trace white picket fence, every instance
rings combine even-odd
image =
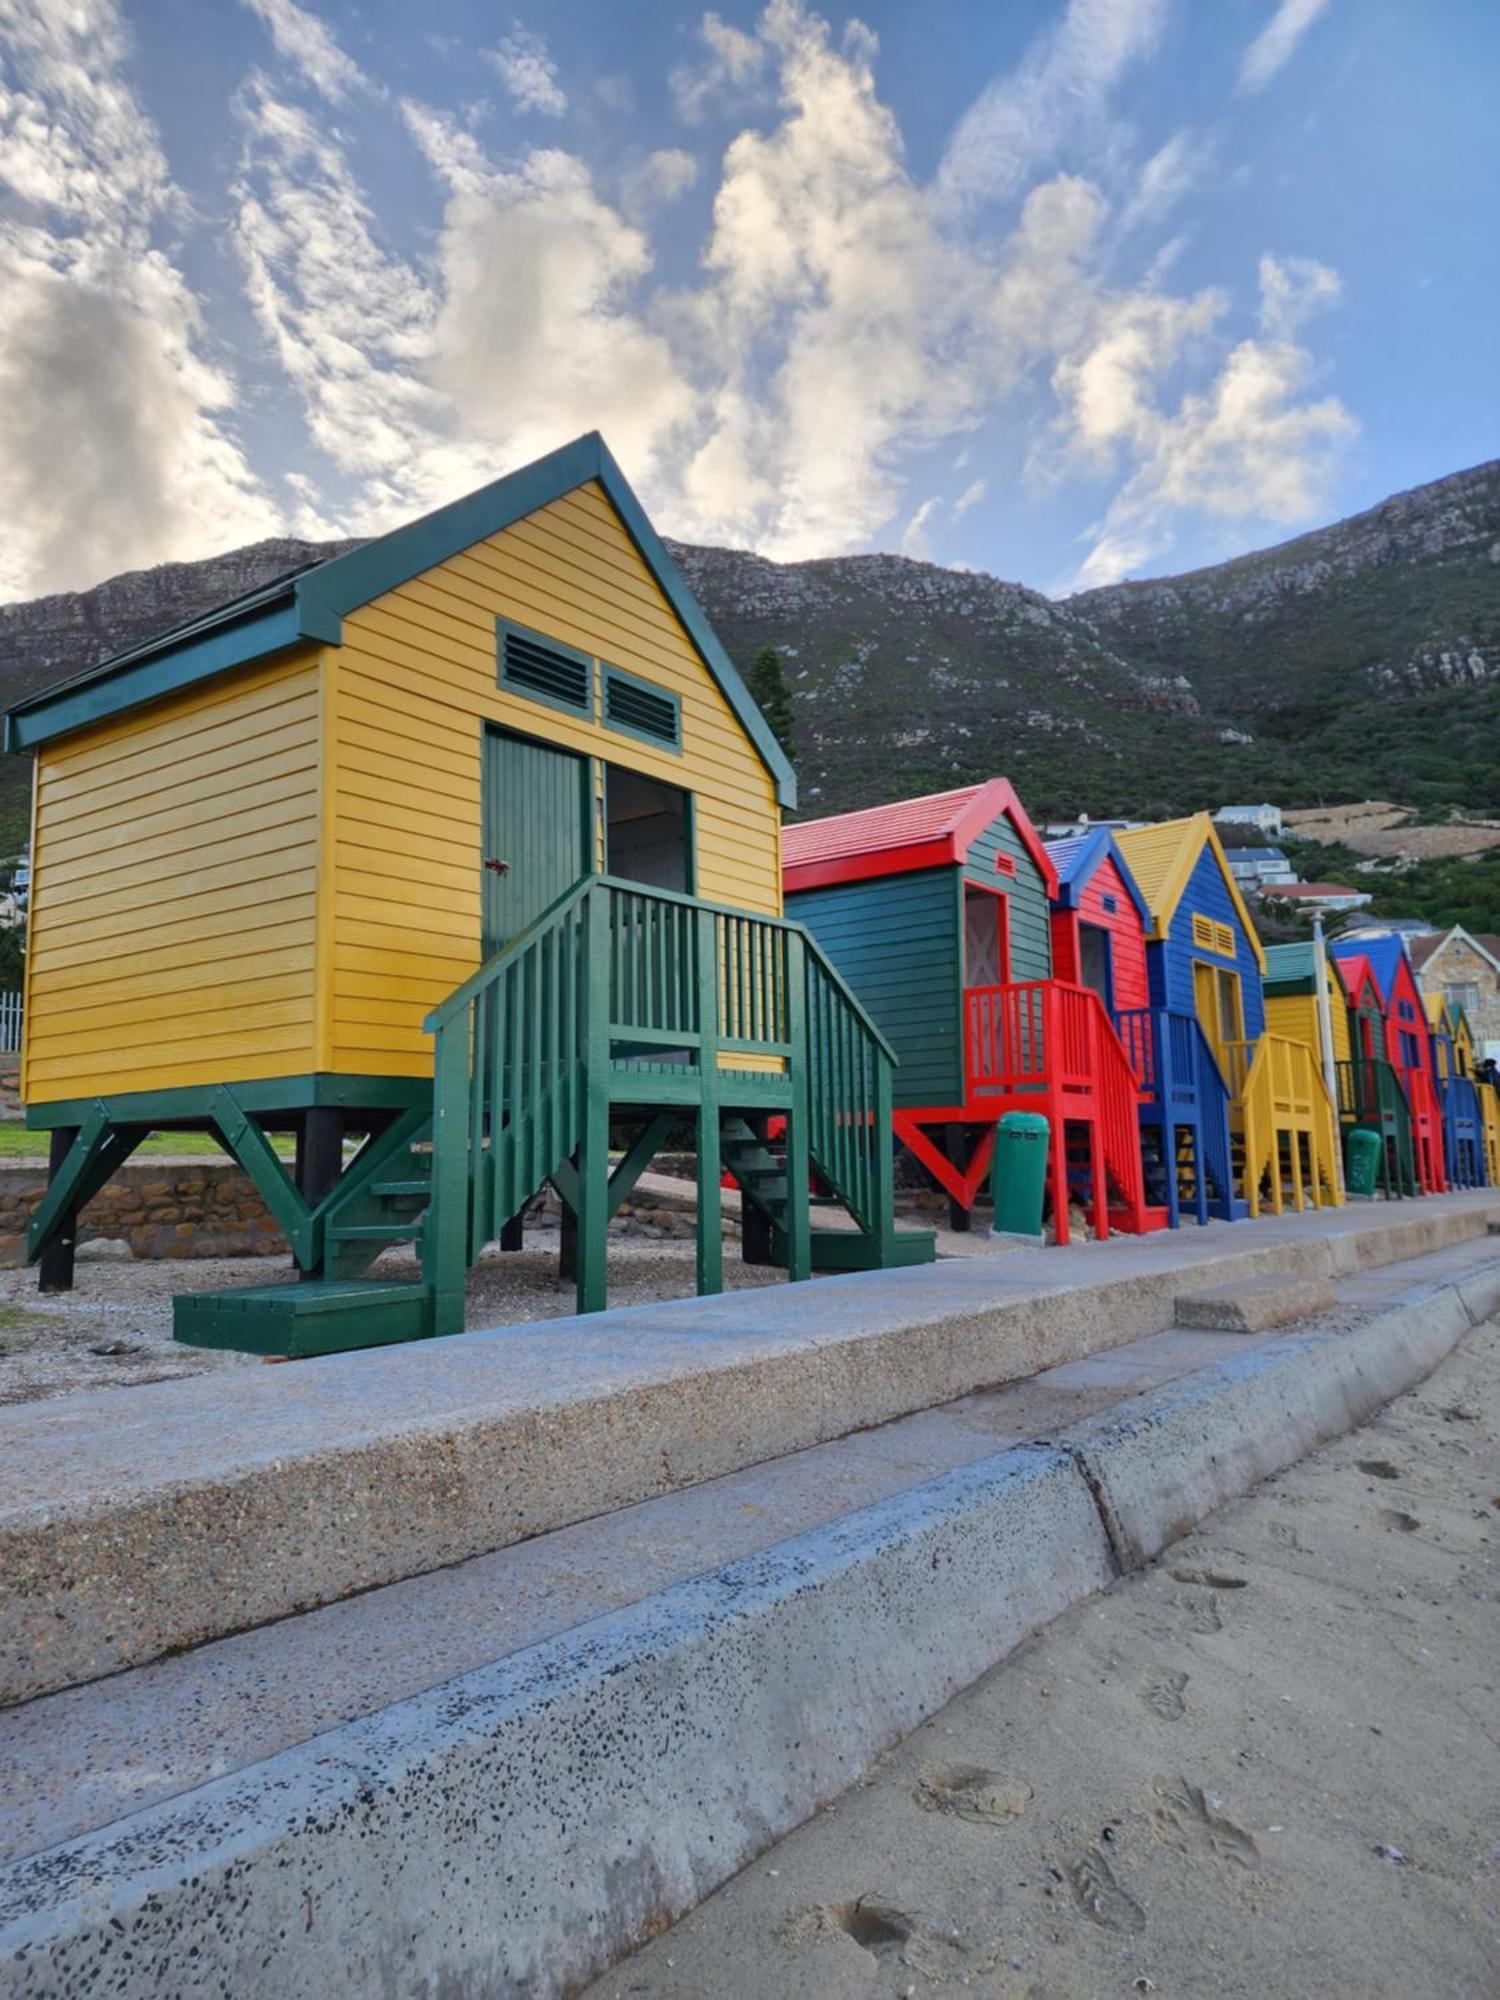
[[[20,1052],[22,1037],[22,994],[18,992],[0,992],[0,1054]]]

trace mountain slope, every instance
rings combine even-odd
[[[805,810],[826,812],[1008,772],[1038,816],[1069,810],[1149,816],[1255,795],[1293,804],[1377,794],[1414,806],[1500,806],[1500,460],[1397,496],[1368,512],[1271,549],[1179,577],[1115,586],[1056,602],[1012,582],[881,554],[784,565],[745,552],[672,545],[730,652],[743,665],[767,642],[783,648],[793,692]],[[0,704],[313,558],[348,546],[275,540],[202,561],[124,575],[87,592],[0,607]],[[0,853],[24,839],[25,763],[0,759]]]

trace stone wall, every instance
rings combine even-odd
[[[89,1243],[123,1245],[137,1259],[173,1259],[288,1255],[286,1243],[247,1176],[236,1165],[211,1159],[187,1161],[145,1160],[123,1166],[81,1214],[79,1248]],[[48,1184],[45,1165],[11,1164],[0,1167],[0,1262],[10,1267],[24,1262],[24,1231]]]

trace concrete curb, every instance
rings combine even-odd
[[[1109,1582],[1115,1568],[1095,1508],[1065,1453],[1021,1448],[609,1616],[85,1838],[0,1870],[0,1993],[52,2000],[102,1992],[128,1996],[196,1990],[274,1996],[415,1992],[536,2000],[566,1992],[688,1908],[773,1839],[850,1784],[874,1756],[1061,1610]]]
[[[0,1995],[49,2000],[108,1992],[125,2000],[190,1991],[254,1992],[262,2000],[411,1991],[458,2000],[557,2000],[691,1906],[854,1778],[870,1760],[1048,1620],[1183,1535],[1208,1513],[1425,1378],[1471,1326],[1500,1310],[1500,1268],[1400,1295],[1390,1309],[1347,1331],[1293,1335],[1220,1362],[1052,1440],[1010,1450],[487,1666],[244,1770],[0,1870]]]
[[[1457,1284],[1437,1285],[1363,1325],[1341,1334],[1292,1334],[1209,1366],[1176,1383],[1071,1428],[1064,1443],[1096,1497],[1122,1571],[1141,1567],[1222,1504],[1302,1458],[1319,1445],[1354,1428],[1435,1369],[1469,1328],[1500,1311],[1499,1271]]]
[[[1191,1232],[820,1280],[817,1285],[673,1302],[259,1370],[74,1395],[0,1411],[0,1703],[24,1699],[521,1541],[536,1534],[808,1447],[1169,1327],[1186,1280],[1349,1274],[1483,1236],[1496,1197],[1479,1195],[1354,1216],[1290,1217],[1199,1239]]]

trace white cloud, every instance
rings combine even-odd
[[[269,29],[276,51],[299,70],[322,96],[336,104],[342,103],[353,90],[367,83],[358,65],[337,44],[328,28],[318,17],[292,0],[241,0]]]
[[[661,149],[652,152],[637,166],[622,175],[622,197],[625,210],[637,219],[654,207],[677,200],[697,182],[699,165],[692,154],[680,149]]]
[[[247,296],[282,370],[302,398],[312,439],[341,472],[364,481],[366,515],[376,518],[406,490],[405,471],[413,455],[443,420],[440,398],[415,373],[429,343],[434,303],[422,282],[379,243],[371,210],[336,142],[325,135],[321,123],[276,97],[264,79],[253,79],[240,104],[247,151],[236,187],[235,244],[244,270]]]
[[[1292,336],[1307,314],[1337,297],[1337,277],[1321,265],[1284,265],[1267,256],[1260,261],[1263,337],[1236,342],[1206,388],[1185,392],[1173,407],[1156,391],[1180,341],[1212,323],[1222,303],[1209,293],[1186,303],[1186,316],[1168,328],[1153,355],[1131,350],[1130,309],[1122,326],[1106,316],[1094,348],[1075,364],[1064,364],[1062,389],[1080,438],[1088,447],[1128,446],[1136,464],[1094,532],[1094,543],[1076,579],[1080,587],[1116,581],[1169,551],[1181,519],[1194,516],[1289,525],[1311,517],[1324,503],[1341,446],[1358,430],[1354,419],[1337,397],[1306,398],[1313,359]]]
[[[1240,88],[1252,92],[1263,89],[1288,61],[1303,37],[1327,7],[1329,0],[1280,0],[1271,19],[1247,48],[1240,67]]]
[[[461,414],[463,429],[501,448],[508,462],[519,463],[589,428],[602,427],[636,475],[649,480],[671,434],[691,417],[694,400],[666,341],[632,310],[632,296],[652,265],[649,241],[598,194],[584,164],[564,151],[532,151],[518,171],[495,174],[483,191],[457,193],[448,205],[440,246],[441,305],[435,323],[428,374]]]
[[[1212,156],[1212,144],[1184,130],[1173,135],[1146,161],[1125,204],[1120,223],[1122,232],[1157,224],[1200,184]]]
[[[487,52],[517,110],[559,118],[568,111],[568,99],[560,84],[558,68],[549,51],[544,36],[518,25],[515,31],[503,39],[494,51]]]
[[[400,115],[449,197],[430,270],[413,268],[382,241],[376,217],[335,138],[260,82],[245,93],[241,109],[247,136],[236,231],[249,297],[284,372],[302,397],[311,436],[339,472],[359,486],[339,525],[367,532],[454,496],[591,428],[604,427],[637,476],[650,479],[670,436],[692,413],[693,397],[665,342],[632,308],[632,295],[651,267],[647,237],[598,195],[585,166],[566,151],[535,149],[512,171],[495,168],[471,133],[433,108],[406,99]]]
[[[930,561],[932,553],[928,533],[931,522],[942,503],[939,496],[931,496],[919,505],[907,523],[901,537],[900,552],[913,560]]]
[[[705,16],[703,62],[673,82],[687,116],[755,101],[722,155],[700,271],[668,291],[659,285],[646,220],[695,182],[694,155],[663,147],[620,174],[613,198],[576,152],[538,146],[500,162],[481,142],[482,106],[461,117],[368,81],[296,0],[246,0],[324,98],[357,90],[428,166],[441,197],[441,220],[418,254],[396,247],[325,110],[253,73],[235,99],[245,143],[232,190],[232,240],[262,339],[324,463],[288,483],[292,520],[306,532],[372,531],[464,491],[585,429],[603,429],[669,530],[794,558],[895,544],[924,555],[986,498],[981,427],[1024,411],[1033,479],[1108,478],[1115,487],[1084,564],[1089,581],[1137,568],[1168,549],[1187,518],[1291,520],[1315,504],[1353,419],[1317,392],[1305,325],[1339,296],[1337,274],[1312,260],[1262,260],[1259,323],[1245,339],[1225,293],[1173,289],[1171,244],[1128,274],[1129,231],[1157,223],[1194,187],[1208,154],[1200,138],[1178,132],[1138,167],[1110,114],[1109,90],[1155,42],[1163,0],[1071,0],[1057,27],[977,103],[932,186],[912,176],[895,119],[875,87],[876,40],[857,20],[837,31],[802,0],[769,0],[751,32]],[[21,411],[0,460],[0,503],[21,526],[0,555],[0,578],[67,575],[262,534],[278,514],[247,468],[231,425],[236,393],[162,239],[185,215],[154,130],[129,95],[114,0],[0,0],[32,83],[7,81],[0,103],[0,166],[25,205],[0,220],[0,251],[12,280],[0,299],[4,408]],[[914,501],[910,469],[940,444],[963,492]],[[69,436],[90,439],[51,487],[55,446],[28,412],[61,408]],[[519,26],[503,45],[542,65],[526,90],[562,94],[544,44]],[[973,198],[1000,190],[1008,204],[975,227]]]
[[[114,571],[212,551],[273,532],[281,514],[249,467],[230,425],[236,385],[212,358],[198,301],[156,236],[185,214],[155,129],[128,88],[128,42],[112,0],[0,0],[0,177],[7,194],[0,211],[0,465],[0,595],[83,587]]]
[[[990,83],[958,125],[948,145],[939,175],[939,190],[948,202],[969,203],[1013,198],[1036,170],[1046,166],[1103,118],[1110,95],[1128,69],[1155,49],[1165,19],[1168,0],[1069,0],[1061,21],[1035,41],[1015,71]]]
[[[931,205],[901,163],[901,134],[873,88],[873,38],[857,27],[836,46],[827,23],[791,0],[771,0],[758,31],[778,77],[782,116],[770,132],[742,131],[727,150],[705,262],[709,282],[693,304],[704,348],[715,373],[708,432],[684,470],[677,518],[714,539],[752,540],[767,553],[790,557],[860,546],[886,526],[899,502],[898,465],[904,454],[965,424],[975,403],[972,361],[955,336],[973,285],[973,263],[938,233]]]
[[[678,114],[689,123],[698,123],[711,109],[733,106],[758,83],[766,60],[766,47],[757,35],[744,33],[711,11],[702,16],[699,33],[707,51],[705,58],[676,66],[669,76],[669,86]]]

